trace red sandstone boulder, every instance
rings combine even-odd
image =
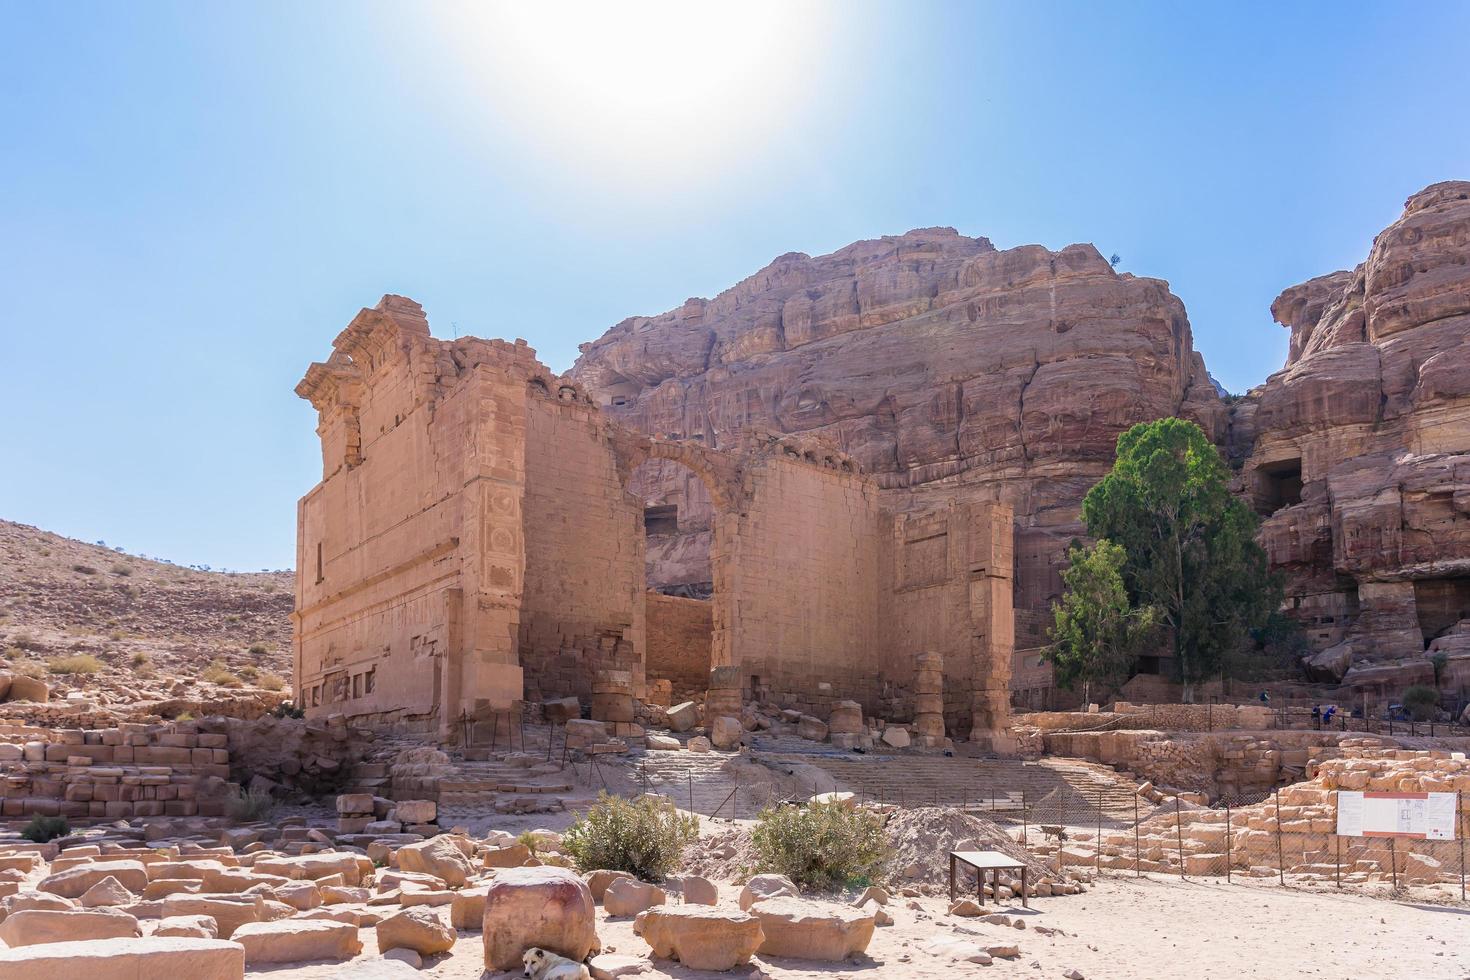
[[[655,957],[676,959],[687,968],[698,970],[726,971],[748,962],[764,939],[759,920],[753,915],[705,906],[656,907],[640,914],[635,921],[635,932],[646,941]]]
[[[507,868],[499,872],[487,888],[482,932],[485,966],[492,970],[520,969],[522,952],[530,946],[536,946],[580,962],[599,944],[595,929],[595,908],[590,890],[584,882],[570,871],[554,867]]]
[[[28,909],[9,914],[0,925],[0,940],[12,948],[36,944],[133,937],[140,935],[139,923],[133,916],[119,910],[107,908],[67,910]]]
[[[380,954],[397,948],[410,949],[422,956],[428,956],[446,952],[454,946],[458,935],[439,915],[430,909],[422,907],[412,907],[381,920],[376,927],[377,944]]]
[[[171,980],[242,980],[244,973],[244,951],[239,944],[217,940],[169,937],[121,938],[55,943],[0,951],[0,975],[9,980],[68,980],[73,977],[88,980],[138,980],[142,978],[167,978]]]

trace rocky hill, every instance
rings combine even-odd
[[[1007,500],[1018,519],[1018,647],[1039,641],[1040,620],[1059,589],[1065,547],[1077,532],[1081,497],[1110,467],[1116,436],[1134,423],[1176,414],[1193,419],[1222,439],[1229,415],[1193,345],[1184,306],[1163,281],[1117,273],[1090,244],[1054,251],[1035,245],[999,251],[986,239],[965,237],[946,227],[856,243],[825,257],[789,253],[711,300],[694,299],[660,316],[629,318],[583,348],[572,374],[596,392],[611,414],[643,431],[730,448],[746,426],[825,437],[875,475],[895,509],[941,497]],[[707,553],[708,504],[696,481],[670,464],[649,465],[641,489],[649,502],[677,507],[679,533],[649,536],[655,583],[668,588],[699,581],[697,557]]]
[[[289,613],[293,604],[294,576],[291,572],[233,573],[202,571],[134,556],[7,521],[0,521],[0,652],[5,657],[0,670],[43,678],[52,686],[53,701],[78,691],[78,710],[172,702],[176,712],[197,701],[237,701],[269,705],[288,694],[291,660]],[[43,710],[14,700],[2,707],[7,715]]]
[[[1273,563],[1289,575],[1289,597],[1321,653],[1310,665],[1318,679],[1401,690],[1407,684],[1438,685],[1449,698],[1470,692],[1470,181],[1435,183],[1406,200],[1403,216],[1376,237],[1367,259],[1353,270],[1330,273],[1284,291],[1270,309],[1291,334],[1289,363],[1237,407],[1235,444],[1252,446],[1241,481],[1265,518],[1261,536]]]

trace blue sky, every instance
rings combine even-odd
[[[178,561],[249,570],[292,563],[295,500],[320,477],[314,413],[291,388],[357,309],[395,291],[423,302],[437,334],[525,337],[556,370],[615,321],[716,293],[786,251],[826,252],[857,239],[942,224],[1005,246],[1091,241],[1128,271],[1167,279],[1186,305],[1211,372],[1233,392],[1260,382],[1284,360],[1286,332],[1270,322],[1268,304],[1285,285],[1358,262],[1409,194],[1436,180],[1470,177],[1469,4],[804,3],[595,8],[469,4],[209,3],[17,3],[0,1],[0,284],[5,288],[0,323],[0,516]]]

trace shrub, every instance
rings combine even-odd
[[[36,843],[46,843],[55,838],[65,836],[70,833],[69,823],[64,817],[35,815],[21,832],[22,837]]]
[[[271,713],[274,717],[281,718],[304,718],[304,708],[298,707],[289,701],[282,701]]]
[[[25,676],[39,679],[45,675],[47,671],[45,667],[40,663],[33,660],[26,660],[13,663],[9,668],[14,672]]]
[[[78,654],[71,656],[52,658],[46,662],[46,669],[52,674],[90,674],[95,673],[102,669],[104,665],[97,657],[89,654]]]
[[[1405,690],[1402,697],[1402,705],[1415,721],[1428,721],[1437,717],[1440,709],[1440,694],[1437,689],[1423,685],[1414,685]]]
[[[45,645],[28,633],[20,633],[11,638],[11,642],[14,646],[26,651],[39,651],[45,649]]]
[[[275,807],[275,802],[268,791],[251,788],[240,790],[225,800],[225,813],[234,822],[258,822],[266,819]]]
[[[284,678],[272,673],[265,673],[260,676],[257,682],[258,686],[269,691],[280,691],[286,688],[287,684]]]
[[[243,681],[228,669],[223,661],[215,660],[200,673],[201,680],[221,686],[237,688],[243,686]]]
[[[259,669],[252,665],[245,665],[237,671],[238,676],[247,681],[254,682],[260,674]]]
[[[111,566],[111,570],[114,575],[125,577],[132,575],[132,569],[126,565],[122,564],[115,564]]]
[[[261,656],[266,654],[270,651],[267,645],[260,642],[252,643],[248,648],[248,653],[255,656]]]
[[[149,663],[151,658],[146,651],[135,651],[130,658],[133,666],[140,667]]]
[[[806,887],[825,888],[880,874],[887,859],[888,849],[880,815],[870,810],[834,803],[768,808],[761,813],[752,835],[752,842],[758,858],[759,870],[779,873]]]
[[[606,870],[626,871],[645,881],[660,882],[681,863],[683,849],[698,838],[699,826],[697,817],[680,813],[668,800],[654,796],[645,796],[631,802],[602,792],[594,804],[563,834],[563,847],[572,858],[579,871]]]
[[[98,571],[94,567],[82,564],[74,564],[71,569],[81,575],[94,575]]]

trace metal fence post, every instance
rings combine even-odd
[[[1096,836],[1095,842],[1096,844],[1096,872],[1101,875],[1102,835],[1103,803],[1103,791],[1100,787],[1098,792],[1097,813]]]
[[[1278,858],[1278,871],[1279,883],[1284,885],[1283,835],[1280,812],[1279,787],[1273,790],[1275,808],[1275,817]]]
[[[1462,892],[1462,901],[1466,901],[1466,873],[1464,824],[1466,823],[1462,809],[1463,803],[1461,791],[1456,791],[1456,808],[1459,843],[1461,888]]]
[[[1028,807],[1025,790],[1023,789],[1021,795],[1023,831],[1022,841],[1023,846],[1027,846],[1029,842],[1029,830]],[[1462,861],[1462,870],[1463,868],[1463,859]]]
[[[695,813],[692,777],[692,773],[688,773],[688,780],[689,809],[691,813]]]
[[[1135,850],[1135,877],[1141,877],[1141,859],[1138,799],[1138,793],[1133,794],[1134,822]]]
[[[1334,835],[1335,841],[1335,875],[1336,885],[1339,889],[1342,887],[1341,876],[1341,836]]]
[[[1389,842],[1392,884],[1393,890],[1398,891],[1397,876],[1395,838],[1390,837]]]
[[[1176,832],[1179,862],[1179,874],[1182,879],[1185,875],[1185,870],[1182,837],[1182,821],[1180,801],[1176,795],[1175,799],[1176,809]]]
[[[1226,816],[1226,853],[1227,863],[1226,870],[1228,884],[1232,881],[1232,834],[1231,811],[1228,797],[1225,802]]]

